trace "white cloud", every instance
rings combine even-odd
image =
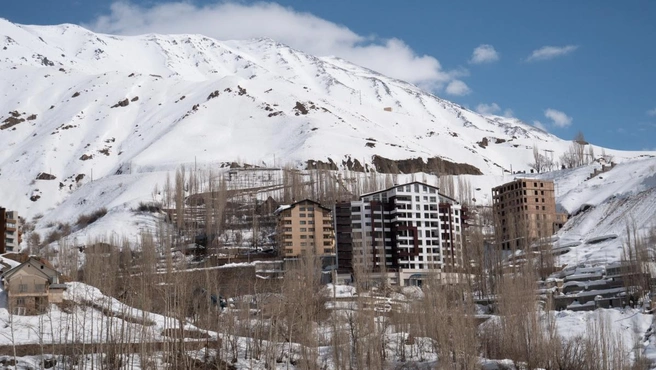
[[[572,122],[574,120],[563,112],[550,108],[546,109],[544,113],[547,118],[551,119],[553,125],[557,127],[562,128],[569,126]]]
[[[452,80],[447,86],[445,90],[447,94],[457,96],[463,96],[468,94],[471,93],[471,90],[463,81],[459,80]]]
[[[514,117],[514,113],[513,110],[508,108],[504,110],[503,116],[508,118],[512,118]]]
[[[569,45],[560,47],[556,46],[545,46],[539,49],[533,51],[526,61],[536,61],[547,60],[551,59],[571,53],[578,49],[578,46],[574,45]]]
[[[481,114],[484,115],[488,115],[495,114],[501,111],[501,108],[498,104],[494,103],[488,104],[482,103],[476,106],[476,111]]]
[[[645,113],[647,113],[647,115],[652,116],[656,116],[656,108],[649,110]]]
[[[109,14],[100,16],[84,26],[99,32],[126,35],[153,33],[177,34],[184,33],[201,34],[221,40],[267,37],[308,53],[319,56],[337,56],[392,77],[407,81],[428,89],[441,89],[468,72],[461,70],[444,70],[437,59],[428,55],[419,55],[399,38],[384,39],[357,34],[345,26],[334,23],[305,12],[301,12],[273,3],[262,2],[247,4],[236,1],[222,1],[202,6],[186,1],[162,3],[148,7],[129,2],[117,1],[111,5]],[[461,92],[468,90],[463,88],[464,83],[456,82],[451,88]]]
[[[508,118],[514,118],[514,114],[513,110],[508,108],[504,110],[500,115],[502,108],[498,104],[493,102],[492,104],[481,103],[476,106],[476,112],[482,115],[499,115]]]
[[[488,44],[482,44],[477,47],[473,50],[472,56],[469,62],[472,64],[476,64],[489,63],[494,62],[499,60],[499,53],[495,50],[493,46]]]
[[[534,120],[532,125],[539,129],[543,131],[548,132],[548,131],[545,125],[539,121],[538,120]]]

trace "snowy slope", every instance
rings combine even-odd
[[[43,213],[42,225],[58,222],[73,222],[78,215],[106,206],[109,214],[92,228],[134,236],[153,219],[133,220],[128,210],[140,201],[153,199],[150,191],[181,164],[207,167],[234,161],[258,165],[277,166],[288,164],[303,168],[307,160],[332,161],[341,169],[349,158],[370,165],[375,154],[392,160],[439,157],[452,162],[471,164],[486,176],[468,176],[476,189],[477,204],[489,203],[489,188],[509,179],[506,170],[528,171],[534,145],[552,152],[556,160],[571,144],[516,119],[481,115],[423,91],[414,86],[333,57],[314,57],[268,39],[240,41],[219,41],[199,35],[147,35],[127,37],[97,34],[75,25],[39,26],[16,25],[0,18],[0,187],[5,207],[18,210],[27,218]],[[655,153],[605,150],[619,163]],[[41,171],[55,176],[55,180],[35,180]],[[78,234],[82,239],[96,232]],[[598,155],[602,148],[593,147]]]
[[[0,336],[0,345],[14,345],[36,343],[97,343],[106,341],[107,328],[111,326],[124,328],[125,332],[138,333],[132,335],[132,340],[138,340],[140,334],[153,341],[162,341],[168,339],[162,334],[164,329],[180,327],[177,320],[154,313],[142,311],[127,305],[114,298],[102,294],[97,288],[81,283],[68,283],[64,298],[76,304],[66,310],[62,310],[59,306],[51,305],[48,313],[32,316],[12,315],[8,310],[5,302],[0,302],[0,322],[3,326],[3,330]],[[185,323],[186,330],[200,331],[195,326]],[[0,285],[0,298],[5,294]],[[90,303],[97,304],[96,308],[90,309]],[[216,338],[216,333],[207,333],[211,335]],[[107,312],[101,311],[100,307]],[[112,315],[106,314],[111,311]]]

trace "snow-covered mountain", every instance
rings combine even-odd
[[[23,26],[0,19],[0,184],[3,205],[30,217],[43,212],[46,219],[69,218],[98,206],[119,207],[149,197],[153,184],[164,182],[165,174],[182,164],[210,165],[237,161],[254,165],[338,168],[373,168],[380,172],[416,170],[487,175],[497,180],[507,170],[529,171],[534,145],[557,160],[571,143],[513,118],[484,116],[423,91],[417,87],[333,57],[315,57],[267,39],[240,41],[219,41],[199,35],[147,35],[128,37],[97,34],[75,25]],[[606,150],[618,163],[655,153]]]

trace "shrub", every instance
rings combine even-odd
[[[103,207],[89,214],[83,214],[79,216],[76,222],[76,226],[81,229],[93,223],[107,214],[107,210],[105,207]]]
[[[140,202],[136,210],[136,211],[141,212],[146,212],[157,213],[162,211],[162,207],[161,203],[155,202]]]

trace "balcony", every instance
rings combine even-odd
[[[16,297],[39,296],[48,296],[48,291],[44,285],[38,285],[36,286],[22,286],[18,289],[8,290],[8,297]]]

